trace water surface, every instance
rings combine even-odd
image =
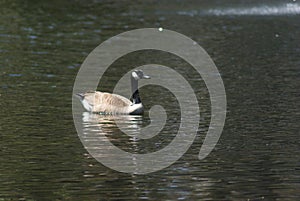
[[[129,1],[114,2],[106,1],[54,1],[50,3],[38,1],[1,1],[0,46],[1,57],[0,64],[0,145],[1,149],[0,168],[0,200],[263,200],[296,200],[300,199],[299,156],[299,103],[300,29],[299,3],[295,1],[267,1],[263,4],[258,1],[247,2],[234,0],[225,1],[178,1],[171,3],[167,1],[134,3]],[[201,119],[197,138],[185,155],[176,163],[161,171],[146,175],[133,175],[117,172],[102,165],[89,155],[78,137],[73,123],[71,105],[73,83],[80,66],[87,55],[99,44],[110,37],[128,30],[146,27],[161,27],[182,33],[196,41],[208,52],[216,64],[223,79],[227,95],[228,109],[224,131],[214,151],[205,160],[199,161],[197,156],[208,127],[210,118],[210,104],[208,92],[200,76],[190,72],[191,68],[187,63],[173,55],[156,51],[136,52],[119,59],[110,69],[99,85],[99,89],[110,92],[126,68],[151,63],[157,63],[172,67],[187,78],[195,88],[201,112]],[[168,123],[160,134],[152,140],[137,143],[119,131],[111,117],[95,117],[93,121],[100,125],[112,142],[128,151],[139,153],[154,151],[167,145],[174,137],[179,125],[180,114],[176,100],[172,94],[160,87],[142,87],[141,96],[147,109],[158,102],[168,110]],[[124,121],[123,127],[149,125],[149,116],[145,115]],[[87,127],[91,127],[90,122],[82,123]]]

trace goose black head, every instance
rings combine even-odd
[[[142,70],[135,70],[132,72],[132,76],[135,80],[146,79],[150,79],[150,76],[149,76],[145,74],[144,73]]]

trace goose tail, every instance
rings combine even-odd
[[[77,93],[76,96],[77,97],[81,100],[83,100],[85,96],[84,97],[84,93]]]

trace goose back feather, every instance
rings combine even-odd
[[[112,94],[104,92],[95,91],[93,92],[87,92],[84,94],[80,94],[81,100],[84,107],[88,111],[97,113],[98,112],[102,112],[106,114],[139,114],[143,112],[143,106],[140,102],[140,104],[134,104],[128,99],[124,97],[117,94]]]
[[[130,100],[120,95],[97,91],[92,91],[81,94],[81,93],[77,94],[85,109],[90,112],[110,114],[143,114],[143,106],[141,100],[139,96],[138,85],[138,80],[143,79],[148,79],[151,77],[144,74],[142,70],[134,70],[131,75],[131,80],[132,96]]]

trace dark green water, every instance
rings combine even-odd
[[[300,145],[299,141],[300,103],[299,89],[300,51],[300,9],[296,2],[288,9],[279,1],[269,1],[267,7],[255,2],[250,4],[243,1],[216,1],[210,2],[178,1],[174,2],[154,1],[148,3],[124,1],[118,2],[100,1],[9,1],[0,1],[0,140],[0,200],[300,200]],[[73,83],[81,64],[87,55],[98,45],[105,40],[117,34],[134,28],[161,27],[182,33],[196,41],[207,51],[216,64],[223,79],[227,95],[228,109],[224,131],[215,149],[208,157],[201,161],[196,158],[209,124],[210,114],[210,104],[207,89],[199,77],[188,74],[189,69],[184,62],[174,56],[158,52],[138,52],[121,59],[113,65],[98,89],[110,91],[126,66],[158,63],[172,67],[182,74],[190,78],[191,82],[199,86],[195,91],[200,101],[201,119],[197,138],[186,154],[177,162],[164,170],[146,175],[131,175],[117,172],[104,166],[91,157],[81,143],[74,126],[71,107]],[[161,88],[144,87],[140,92],[147,109],[157,101],[170,110],[170,116],[175,124],[168,124],[161,135],[156,139],[163,144],[169,142],[178,128],[176,121],[180,116],[175,108],[177,104],[173,97]],[[120,133],[113,124],[107,127],[105,132]],[[147,114],[139,119],[143,125],[149,123]],[[118,144],[120,139],[117,135],[113,140]],[[139,145],[141,152],[146,151]]]

